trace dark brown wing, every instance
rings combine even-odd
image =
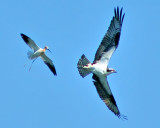
[[[95,55],[95,58],[93,63],[96,63],[97,61],[101,61],[107,65],[108,65],[109,60],[113,53],[116,49],[118,47],[121,31],[121,29],[124,17],[125,14],[122,15],[122,7],[119,13],[119,7],[116,8],[118,9],[114,9],[115,13],[115,16],[113,17],[110,25],[107,32],[104,37]]]
[[[111,91],[109,87],[109,85],[105,77],[100,79],[99,77],[94,74],[93,73],[93,77],[91,77],[95,80],[93,82],[100,97],[109,109],[116,115],[120,118],[123,116],[124,119],[127,119],[126,116],[121,115],[115,100],[113,95],[112,95]]]

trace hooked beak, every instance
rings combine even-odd
[[[114,73],[117,73],[117,71],[114,71]]]
[[[50,51],[52,53],[49,49],[46,50]]]

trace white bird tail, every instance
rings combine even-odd
[[[32,57],[34,53],[32,51],[28,51],[27,54],[29,59],[33,59],[33,57]]]
[[[90,69],[88,68],[84,68],[84,66],[88,66],[86,65],[90,64],[90,61],[86,58],[84,54],[83,54],[79,60],[77,66],[79,72],[82,77],[84,77],[91,73]]]

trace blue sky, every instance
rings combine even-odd
[[[124,0],[119,1],[103,0],[81,0],[77,1],[73,0],[28,0],[24,1],[18,0],[4,0],[0,6],[0,26],[1,30],[0,34],[1,50],[0,59],[1,57],[0,69],[1,73],[0,96],[0,128],[7,128],[76,128],[88,127],[97,128],[117,128],[128,128],[143,127],[148,128],[155,127],[159,127],[159,122],[160,106],[159,99],[160,95],[159,91],[160,89],[159,74],[160,70],[159,66],[160,42],[159,34],[160,26],[160,7],[159,9],[160,2],[157,0],[148,1],[142,0],[141,1],[133,0],[128,1]],[[83,79],[79,74],[77,68],[77,63],[83,52],[89,60],[93,61],[95,53],[103,37],[107,30],[114,13],[113,11],[116,6],[122,7],[125,14],[119,46],[109,62],[109,67],[114,68],[118,73],[110,75],[108,79],[111,89],[121,113],[128,116],[128,121],[124,121],[116,117],[105,105],[100,99],[92,82],[92,74]],[[20,33],[24,33],[30,37],[41,47],[48,45],[53,54],[49,52],[45,53],[54,61],[58,76],[54,76],[40,58],[35,61],[30,72],[28,71],[31,64],[27,57],[27,51],[31,49],[26,45],[20,36]]]

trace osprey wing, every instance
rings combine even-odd
[[[122,115],[119,110],[113,95],[112,94],[112,93],[109,86],[108,82],[104,76],[103,75],[100,79],[97,75],[93,74],[92,78],[95,80],[93,82],[100,97],[109,109],[117,116],[119,117],[117,118],[122,118],[127,120],[127,116]]]
[[[118,9],[114,9],[115,13],[115,15],[112,19],[109,27],[107,32],[104,37],[95,55],[95,58],[93,63],[99,62],[97,63],[103,63],[107,66],[111,56],[118,46],[121,32],[121,29],[124,17],[125,14],[122,14],[122,8],[119,13],[119,7],[116,8]]]
[[[107,81],[105,77],[100,79],[99,77],[94,74],[93,73],[93,77],[91,77],[95,80],[93,82],[100,97],[107,106],[113,113],[119,117],[120,117],[120,112],[117,105],[113,95],[112,94]]]

